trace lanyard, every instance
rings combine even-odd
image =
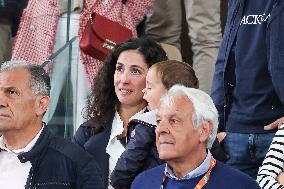
[[[206,173],[200,180],[196,186],[195,185],[194,189],[199,189],[203,188],[208,181],[209,181],[211,172],[212,172],[212,170],[216,164],[216,159],[212,158],[214,157],[212,156],[210,161],[210,165],[209,169]],[[167,181],[168,177],[167,178],[166,174],[164,174],[163,179],[163,181],[161,185],[160,189],[164,189],[166,181]]]

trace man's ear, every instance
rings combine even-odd
[[[213,126],[211,122],[209,121],[203,121],[202,125],[200,129],[200,142],[202,142],[203,143],[207,141],[209,137],[212,132]]]
[[[35,110],[37,115],[39,116],[44,114],[47,110],[49,106],[50,102],[50,97],[48,96],[38,96],[36,102],[35,106],[36,110]]]

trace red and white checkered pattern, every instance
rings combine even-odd
[[[96,7],[96,1],[92,1],[91,6],[85,8],[80,17],[80,21],[79,38],[81,39],[84,29],[88,21],[89,15],[89,11],[92,10],[97,13],[106,17],[114,21],[116,21],[133,31],[133,36],[136,36],[136,27],[146,14],[150,8],[154,0],[128,0],[125,5],[121,3],[121,0],[109,0],[107,4],[100,3]],[[90,84],[92,84],[94,78],[101,65],[104,63],[91,57],[81,52],[81,60],[85,65],[85,69],[89,79]]]
[[[30,61],[37,64],[41,64],[48,59],[52,52],[55,38],[57,25],[59,17],[59,14],[57,0],[29,0],[28,6],[23,12],[20,25],[15,42],[13,47],[12,56],[12,60],[23,60]]]
[[[29,3],[22,16],[20,25],[13,49],[12,56],[12,60],[24,60],[31,61],[37,64],[43,63],[52,53],[56,33],[56,29],[59,17],[58,5],[56,0],[29,0]],[[106,17],[112,20],[120,23],[131,30],[136,37],[136,27],[146,14],[150,8],[154,0],[128,0],[126,4],[122,4],[121,0],[108,0],[107,4],[95,2],[101,0],[89,0],[90,4],[85,7],[81,13],[80,18],[80,26],[78,35],[80,39],[88,21],[90,10]],[[81,52],[80,55],[81,62],[85,65],[85,70],[88,76],[90,86],[92,85],[93,79],[103,63]]]

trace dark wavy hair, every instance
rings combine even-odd
[[[168,60],[166,53],[160,45],[154,41],[150,39],[146,38],[132,38],[116,46],[113,51],[112,54],[107,57],[102,68],[100,70],[94,79],[94,83],[92,89],[92,93],[88,96],[87,115],[87,119],[90,120],[91,119],[97,131],[102,128],[106,125],[106,122],[110,120],[114,114],[116,104],[118,103],[118,99],[115,93],[114,84],[114,75],[118,58],[121,53],[128,50],[137,50],[144,56],[145,60],[149,67],[158,62]]]

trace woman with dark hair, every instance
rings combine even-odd
[[[150,39],[142,38],[134,38],[116,46],[112,54],[106,59],[105,63],[95,78],[92,93],[89,97],[88,102],[87,113],[88,121],[81,125],[74,137],[74,141],[95,157],[102,169],[102,173],[105,179],[106,185],[109,185],[109,176],[115,166],[118,159],[125,149],[127,130],[129,119],[141,114],[145,111],[146,101],[144,100],[142,91],[145,87],[146,74],[149,68],[154,64],[161,61],[167,60],[166,54],[160,45]]]

